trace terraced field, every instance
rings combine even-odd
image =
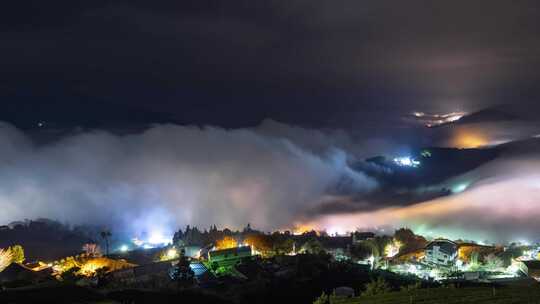
[[[453,304],[470,303],[479,304],[483,303],[500,304],[524,303],[527,304],[540,303],[540,287],[507,287],[494,289],[490,287],[469,287],[467,288],[445,288],[423,289],[412,291],[403,291],[374,296],[364,296],[346,299],[332,299],[331,304],[436,304]]]

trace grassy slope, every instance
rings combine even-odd
[[[494,296],[492,287],[469,287],[467,288],[444,288],[422,289],[406,292],[394,292],[386,294],[374,296],[359,297],[348,299],[342,299],[331,302],[338,304],[401,304],[399,303],[408,304],[415,303],[430,304],[434,303],[447,304],[470,303],[480,304],[483,303],[492,303],[496,304],[501,303],[540,303],[540,287],[511,287],[497,288]]]

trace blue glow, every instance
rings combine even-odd
[[[459,184],[453,187],[452,190],[453,193],[459,193],[464,191],[468,188],[469,184],[467,183],[463,183]]]
[[[399,166],[413,167],[417,167],[420,165],[420,161],[417,160],[410,157],[411,156],[406,156],[404,157],[398,157],[393,159],[394,163],[398,165]]]

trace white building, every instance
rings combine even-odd
[[[450,240],[442,239],[437,239],[427,244],[425,251],[425,262],[429,264],[448,266],[454,265],[457,259],[458,251],[458,245]]]

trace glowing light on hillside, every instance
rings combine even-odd
[[[506,271],[510,273],[519,274],[521,273],[521,269],[520,268],[517,264],[516,261],[515,263],[513,260],[511,265],[507,267]]]
[[[469,184],[467,183],[461,183],[459,184],[458,184],[452,188],[452,193],[459,193],[464,191],[468,188]]]
[[[134,244],[139,247],[144,245],[144,241],[141,240],[137,238],[133,238],[132,240],[133,244]]]
[[[127,252],[129,249],[130,248],[126,245],[122,245],[119,249],[119,251],[123,252]]]
[[[303,234],[307,232],[313,231],[315,230],[315,226],[310,225],[306,224],[297,224],[293,230],[293,234],[295,235],[299,235]]]
[[[399,252],[400,248],[402,247],[402,243],[396,240],[393,240],[392,242],[385,247],[384,253],[385,257],[389,257],[390,258],[396,256]]]
[[[427,127],[434,127],[453,122],[457,121],[467,114],[466,112],[453,112],[441,114],[430,114],[416,111],[411,114],[417,119],[417,120],[421,122]]]
[[[166,237],[162,234],[159,232],[155,232],[153,233],[152,233],[147,242],[148,243],[152,245],[167,245],[171,243],[171,239]]]
[[[411,167],[417,167],[420,165],[420,161],[416,160],[409,156],[406,156],[402,157],[397,157],[393,159],[394,163],[398,165],[398,166]]]
[[[172,248],[168,250],[166,256],[167,254],[167,258],[172,259],[176,258],[178,257],[178,253],[176,249]]]
[[[519,240],[518,243],[524,246],[530,246],[531,244],[531,242],[527,240]]]
[[[372,254],[368,259],[368,261],[371,267],[371,269],[374,269],[375,267],[375,258]]]
[[[336,226],[335,227],[331,227],[327,229],[328,234],[333,235],[343,236],[348,234],[345,230],[340,227]]]
[[[489,140],[482,134],[479,131],[461,129],[456,132],[456,133],[450,143],[452,147],[463,148],[477,148],[485,146],[490,144]]]
[[[222,239],[218,241],[217,240],[216,246],[215,246],[217,250],[226,249],[231,248],[238,247],[238,242],[233,237],[227,236]]]

